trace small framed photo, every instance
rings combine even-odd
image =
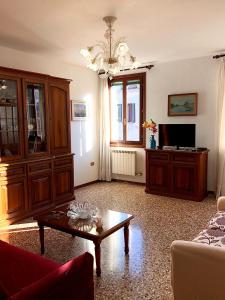
[[[71,110],[72,114],[71,119],[72,121],[81,120],[86,120],[87,118],[87,103],[83,101],[81,101],[71,100],[72,109]]]
[[[185,94],[179,94],[169,95],[168,98],[168,116],[196,116],[197,114],[197,110],[198,94],[196,93],[189,93]]]

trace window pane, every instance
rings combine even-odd
[[[111,86],[111,140],[114,141],[122,141],[123,139],[123,83],[121,82],[113,82]]]
[[[40,84],[27,84],[27,117],[28,125],[27,123],[28,129],[28,149],[29,153],[39,152],[46,151],[47,145],[45,131],[45,117],[44,110],[45,112],[44,101],[44,85]]]
[[[131,81],[127,81],[126,89],[127,97],[127,131],[126,133],[127,137],[127,141],[139,141],[140,139],[140,80],[129,80]]]
[[[17,82],[13,80],[5,80],[0,77],[0,156],[9,156],[18,155],[19,151],[19,137],[18,126],[17,93]]]

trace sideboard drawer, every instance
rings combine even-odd
[[[47,161],[42,161],[31,163],[28,164],[28,172],[31,173],[38,173],[44,171],[51,170],[52,168],[52,164],[51,160],[45,160]]]
[[[162,160],[164,161],[169,160],[169,155],[168,153],[164,153],[160,152],[160,153],[155,152],[151,152],[149,153],[148,154],[150,159],[153,160]]]
[[[0,179],[2,179],[10,177],[10,178],[17,177],[21,177],[25,176],[26,172],[25,171],[25,165],[23,164],[21,165],[10,165],[12,166],[2,165],[0,168]]]
[[[177,153],[173,154],[173,161],[180,162],[186,162],[184,163],[191,162],[196,162],[196,160],[197,156],[195,154],[191,153],[190,154],[188,153]]]
[[[55,158],[54,163],[54,167],[60,167],[67,166],[71,166],[73,161],[73,156],[67,156],[65,157]]]

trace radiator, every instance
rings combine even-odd
[[[126,175],[135,176],[136,166],[136,151],[132,151],[116,150],[112,150],[112,173],[115,174],[119,174]]]

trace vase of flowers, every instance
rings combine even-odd
[[[156,149],[156,144],[155,135],[157,132],[157,125],[151,118],[150,121],[145,121],[142,126],[143,127],[150,130],[151,134],[150,139],[150,148],[152,149]]]

